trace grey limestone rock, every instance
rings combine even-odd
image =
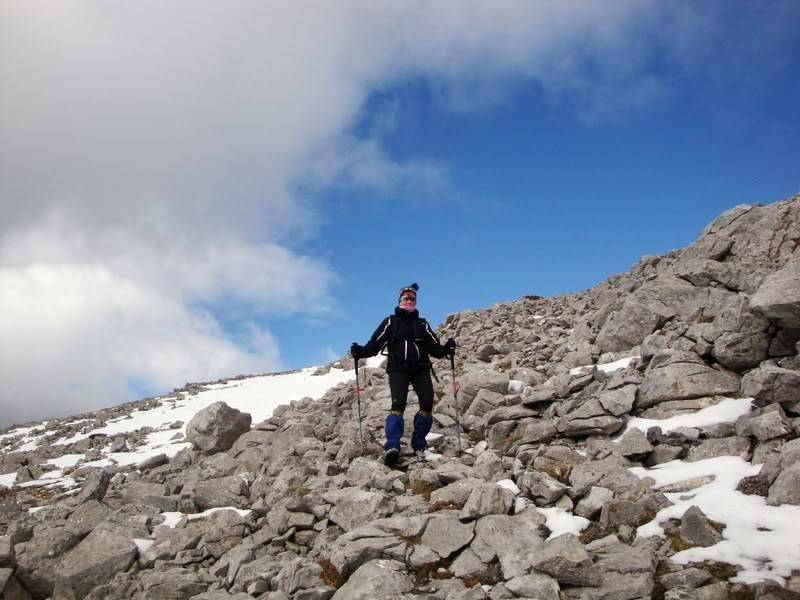
[[[334,504],[329,514],[329,519],[347,531],[373,520],[387,516],[393,512],[394,503],[386,494],[362,490],[355,488],[347,488],[340,491],[326,494],[325,499]]]
[[[764,441],[779,437],[785,436],[792,433],[793,429],[792,425],[779,404],[775,404],[739,417],[736,422],[736,434],[739,436],[748,436],[753,437],[760,441]]]
[[[708,439],[703,441],[696,446],[690,449],[687,455],[687,461],[692,462],[720,456],[739,456],[745,460],[749,459],[751,452],[751,445],[748,439],[739,437],[724,437],[726,438]]]
[[[621,416],[630,413],[635,401],[637,385],[625,385],[624,386],[604,392],[597,397],[605,411],[614,416]]]
[[[83,597],[96,586],[109,582],[117,573],[125,570],[132,564],[138,553],[137,545],[123,532],[111,527],[102,527],[97,528],[67,554],[59,564],[56,571],[57,575],[56,587],[61,589],[62,594],[69,590],[78,598]]]
[[[111,478],[111,473],[106,470],[101,470],[86,481],[82,487],[78,499],[79,503],[87,502],[91,500],[95,500],[99,501],[103,499],[108,489]]]
[[[142,471],[149,470],[165,464],[169,462],[168,458],[165,453],[160,453],[149,457],[143,460],[137,464],[137,468]]]
[[[667,574],[660,577],[660,581],[664,588],[668,590],[677,588],[692,589],[699,587],[708,582],[712,577],[710,573],[704,569],[693,567],[689,567],[684,569]]]
[[[636,428],[630,428],[623,436],[620,440],[620,446],[619,450],[621,455],[627,457],[647,454],[653,450],[653,447],[648,440],[645,434]]]
[[[795,258],[786,263],[781,269],[767,276],[751,299],[751,306],[767,318],[783,327],[800,328],[800,261]]]
[[[294,598],[305,590],[305,596],[311,593],[328,597],[334,594],[335,588],[326,585],[322,578],[323,569],[317,560],[306,558],[297,558],[286,564],[274,579],[279,590],[285,592],[289,597]]]
[[[530,573],[533,560],[538,554],[544,542],[544,531],[543,526],[546,520],[544,516],[534,509],[528,509],[514,516],[491,515],[478,520],[475,526],[475,535],[470,545],[471,550],[485,563],[489,563],[496,559],[500,562],[503,577],[507,580]]]
[[[23,553],[17,555],[17,567],[15,575],[29,592],[36,597],[46,598],[51,595],[56,581],[56,568],[61,556],[80,542],[80,535],[63,526],[53,524],[37,525],[33,528],[33,536],[30,541],[25,544]]]
[[[520,444],[539,443],[548,443],[557,435],[558,431],[556,425],[557,421],[541,419],[534,419],[525,424],[522,430]]]
[[[525,470],[517,479],[517,484],[521,491],[528,495],[534,501],[537,506],[545,507],[555,502],[565,494],[569,489],[569,487],[545,473],[537,471]]]
[[[473,467],[473,472],[475,476],[488,481],[497,481],[506,478],[505,468],[502,459],[494,451],[488,450],[481,453],[477,458]]]
[[[684,514],[681,520],[679,532],[680,536],[683,541],[691,546],[711,546],[722,540],[722,535],[708,519],[699,507],[695,506],[691,506]]]
[[[344,585],[338,589],[332,597],[333,600],[373,600],[379,598],[387,598],[396,597],[404,593],[409,592],[415,587],[411,578],[406,572],[403,564],[395,560],[372,560],[361,566],[352,574]]]
[[[610,502],[613,498],[614,494],[611,490],[597,486],[593,486],[590,490],[588,495],[581,499],[575,508],[574,514],[587,518],[591,518],[599,512],[606,503]]]
[[[130,481],[125,483],[123,490],[123,501],[127,504],[132,504],[151,505],[158,508],[162,511],[175,511],[177,507],[177,497],[170,497],[165,495],[164,485],[143,481]]]
[[[12,568],[16,567],[16,560],[14,546],[11,542],[11,536],[5,535],[0,537],[0,568]]]
[[[452,511],[439,511],[433,515],[427,525],[420,541],[445,559],[468,544],[474,537],[475,521],[465,523],[460,520],[459,513]]]
[[[483,562],[470,548],[465,548],[451,564],[450,571],[457,577],[463,579],[473,577],[487,577],[490,573],[490,569],[489,565]]]
[[[239,475],[197,482],[191,490],[192,494],[197,505],[200,510],[206,510],[212,508],[232,507],[243,508],[249,507],[249,489],[246,481]]]
[[[514,495],[510,490],[493,483],[486,483],[473,488],[459,515],[460,521],[470,521],[487,515],[500,514],[508,514],[514,503]]]
[[[28,591],[24,588],[13,574],[13,569],[9,568],[0,568],[0,598],[7,600],[30,600],[32,597]]]
[[[596,344],[601,353],[623,351],[639,344],[671,315],[663,312],[657,312],[634,297],[630,297],[624,303],[619,310],[610,314],[597,337]]]
[[[430,498],[431,505],[447,505],[460,508],[464,505],[475,487],[485,482],[475,478],[467,478],[458,480],[432,492]]]
[[[754,403],[758,406],[765,406],[772,403],[793,403],[797,401],[797,391],[800,387],[800,371],[785,369],[769,364],[765,364],[760,367],[749,372],[743,377],[741,384],[741,392],[743,396],[754,398]]]
[[[206,592],[211,585],[216,582],[216,578],[204,573],[198,572],[185,568],[170,568],[163,570],[146,571],[141,578],[141,584],[145,598],[157,598],[165,600],[188,600],[199,594]]]
[[[666,401],[722,395],[735,395],[739,393],[740,383],[738,376],[732,373],[716,370],[708,366],[694,353],[674,351],[662,351],[655,355],[647,369],[641,386],[638,391],[636,405],[638,409],[647,408]]]
[[[539,551],[533,562],[533,566],[536,570],[551,576],[563,585],[589,586],[596,587],[602,583],[602,573],[595,567],[591,557],[584,547],[573,534],[564,534],[546,542]]]
[[[505,398],[502,394],[486,389],[480,389],[474,397],[468,408],[464,414],[481,417],[494,410],[504,405]]]
[[[191,442],[194,448],[205,454],[212,454],[230,449],[241,435],[250,430],[252,418],[248,413],[243,413],[230,407],[223,402],[215,402],[197,413],[189,422],[186,435],[187,441]]]
[[[800,464],[797,464],[783,469],[769,488],[768,500],[768,504],[773,505],[789,504],[794,505],[800,505]]]
[[[557,581],[553,578],[542,573],[531,573],[526,575],[513,578],[505,583],[506,588],[513,593],[516,597],[531,598],[535,598],[541,600],[559,600],[559,595],[560,587]]]

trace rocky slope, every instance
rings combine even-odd
[[[23,434],[5,436],[0,473],[16,473],[15,486],[0,489],[0,587],[6,598],[179,599],[262,598],[272,600],[548,598],[631,599],[794,598],[800,593],[800,356],[800,196],[766,206],[739,206],[721,215],[686,249],[643,259],[629,271],[580,293],[549,298],[531,296],[483,310],[450,315],[438,333],[457,338],[458,411],[448,364],[439,363],[433,456],[400,472],[377,463],[389,393],[382,367],[363,368],[361,375],[365,453],[359,445],[354,385],[341,382],[315,401],[307,398],[280,407],[261,423],[221,404],[210,404],[185,427],[187,447],[173,456],[158,455],[138,464],[93,468],[82,461],[64,468],[76,487],[20,485],[39,480],[68,456],[95,458],[110,445],[135,447],[152,431],[140,430],[112,439],[100,434],[57,446],[48,442],[166,402],[190,402],[209,386],[192,386],[161,398],[44,426],[38,448],[21,450]]]

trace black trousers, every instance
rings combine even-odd
[[[392,414],[402,415],[406,408],[409,384],[411,384],[419,399],[420,413],[430,417],[433,406],[433,387],[429,369],[421,369],[415,372],[393,371],[388,374],[392,401],[391,410]]]

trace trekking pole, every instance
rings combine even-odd
[[[450,356],[453,390],[456,415],[456,429],[459,455],[462,451],[460,432],[460,419],[459,415],[458,392],[458,386],[456,380],[454,357],[454,353],[451,353]]]
[[[361,396],[360,392],[359,375],[359,371],[358,358],[355,358],[356,384],[357,409],[359,433],[360,444],[361,446],[361,455],[363,456],[365,451],[363,433],[362,425],[361,408],[361,402],[360,400]]]

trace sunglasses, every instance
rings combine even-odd
[[[416,302],[416,297],[414,296],[401,296],[400,299],[401,302]]]

